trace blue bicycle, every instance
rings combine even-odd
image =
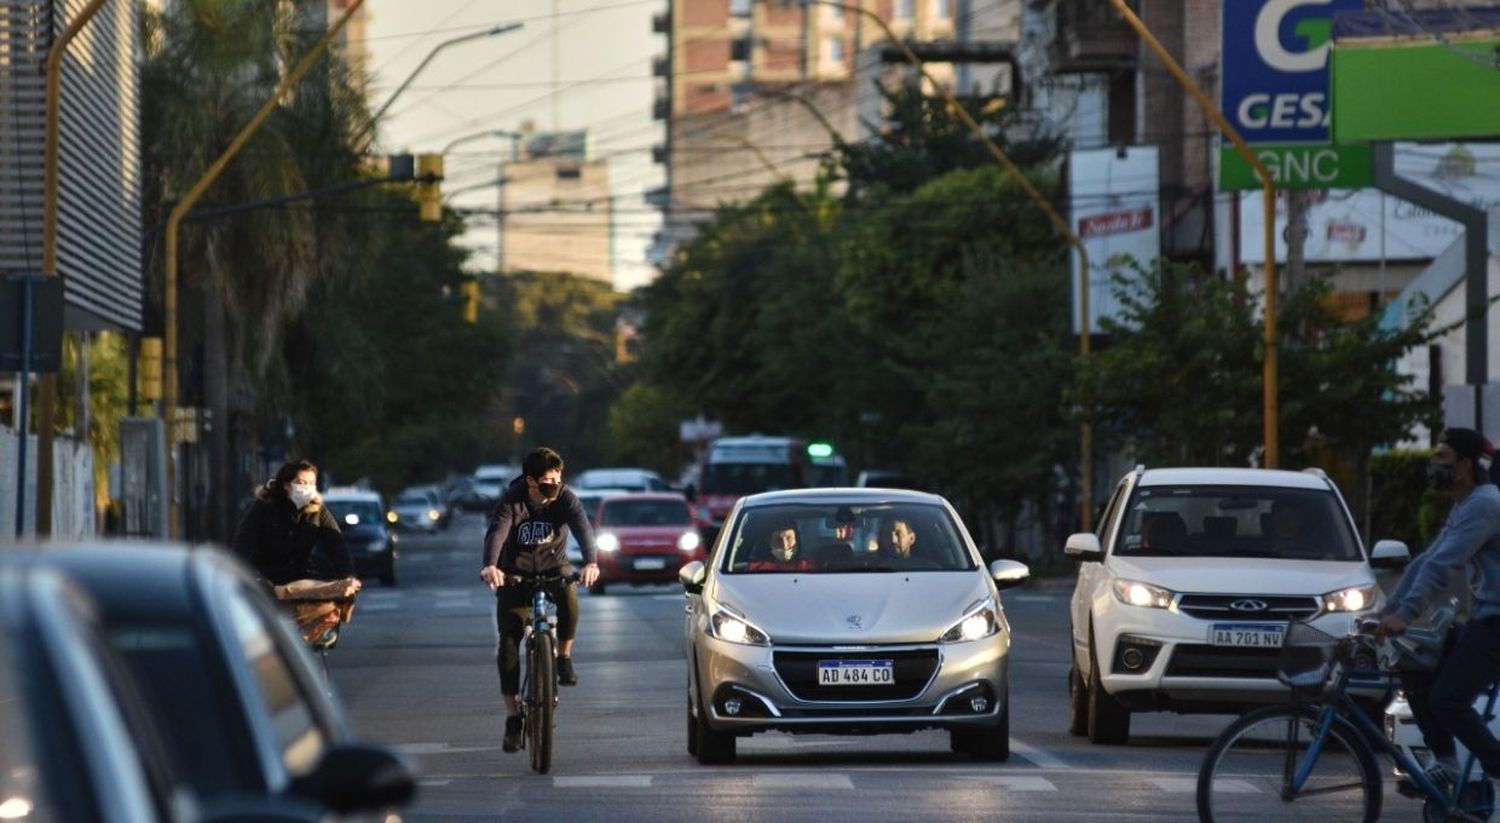
[[[559,702],[556,663],[557,640],[553,618],[549,614],[549,587],[561,583],[573,584],[579,580],[579,574],[563,575],[557,572],[537,575],[527,575],[513,572],[506,577],[516,585],[532,586],[532,611],[523,635],[526,662],[522,685],[520,708],[524,732],[522,745],[529,750],[531,768],[541,774],[546,774],[551,767],[556,710]]]
[[[1382,690],[1387,697],[1398,687],[1397,675],[1391,671],[1389,650],[1366,633],[1334,638],[1300,621],[1290,625],[1278,664],[1278,678],[1294,689],[1294,697],[1322,695],[1320,699],[1267,707],[1247,713],[1222,732],[1210,748],[1199,770],[1197,789],[1199,820],[1214,823],[1275,820],[1360,821],[1372,823],[1380,817],[1383,795],[1376,751],[1384,752],[1406,774],[1424,799],[1423,821],[1485,821],[1495,800],[1489,782],[1476,772],[1475,758],[1470,754],[1456,785],[1439,784],[1414,758],[1393,743],[1349,690]],[[1493,718],[1497,686],[1491,686],[1484,715]]]

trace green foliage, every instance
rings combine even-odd
[[[1370,503],[1371,541],[1382,539],[1396,539],[1405,542],[1413,554],[1422,551],[1437,534],[1446,516],[1452,497],[1430,488],[1426,472],[1431,456],[1431,450],[1416,451],[1393,451],[1371,458],[1369,468],[1372,491]]]

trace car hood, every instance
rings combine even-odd
[[[432,504],[408,503],[398,503],[391,508],[402,515],[411,514],[423,514],[432,509],[437,507]]]
[[[1161,586],[1177,592],[1288,595],[1320,595],[1343,588],[1374,583],[1373,576],[1364,562],[1312,561],[1257,558],[1111,557],[1108,564],[1115,576]]]
[[[712,592],[713,598],[738,610],[779,644],[886,644],[934,642],[962,617],[966,607],[990,595],[982,572],[958,572],[815,574],[743,574],[718,577]]]

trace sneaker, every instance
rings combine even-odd
[[[511,715],[506,718],[504,739],[502,745],[502,750],[507,753],[513,753],[519,750],[522,740],[523,721],[521,715]]]
[[[578,680],[572,664],[571,657],[557,657],[557,670],[559,683],[564,686],[572,686],[577,685]]]

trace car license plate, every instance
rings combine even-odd
[[[818,663],[819,686],[857,686],[890,684],[894,682],[893,660],[823,660]]]
[[[665,559],[656,557],[637,558],[634,562],[634,568],[640,570],[661,570],[665,568]]]
[[[1217,623],[1212,625],[1210,635],[1212,645],[1217,646],[1260,648],[1278,648],[1282,646],[1286,628],[1284,624],[1273,623],[1266,624]]]

